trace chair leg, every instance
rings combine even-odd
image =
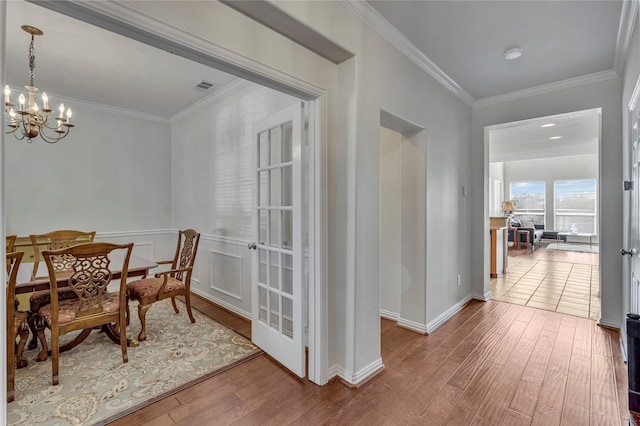
[[[54,329],[54,327],[51,327],[51,344],[52,374],[52,384],[55,386],[59,384],[59,335],[58,337],[59,330]]]
[[[126,325],[130,325],[130,316],[129,299],[127,295],[126,308]]]
[[[187,312],[191,322],[194,323],[195,323],[195,319],[193,316],[191,308],[190,296],[190,292],[186,292],[185,295],[185,299]]]
[[[31,310],[28,314],[27,321],[29,328],[31,332],[31,340],[29,341],[28,348],[29,350],[36,349],[37,347],[37,336],[36,325],[37,313],[35,312],[31,312]]]
[[[15,338],[12,327],[7,327],[7,339],[6,343],[7,357],[6,361],[7,375],[7,404],[13,401],[15,397],[15,393],[14,389],[15,385]]]
[[[138,307],[138,311],[139,317],[141,324],[141,330],[138,336],[138,341],[145,341],[146,339],[146,327],[145,318],[147,310],[151,307],[151,304],[147,305],[139,304]]]
[[[16,353],[17,358],[16,363],[18,369],[26,367],[28,365],[28,361],[23,357],[23,353],[29,337],[29,330],[26,326],[24,329],[19,332],[19,340],[18,347]]]
[[[123,358],[123,363],[127,363],[128,361],[127,347],[126,328],[126,323],[125,319],[121,316],[120,320],[116,326],[119,327],[120,340],[121,350]]]
[[[171,297],[172,304],[174,309],[175,313],[179,313],[179,309],[178,309],[176,304],[175,297]]]
[[[37,337],[41,344],[42,349],[38,354],[36,360],[39,362],[47,361],[48,357],[48,347],[44,331],[44,326],[39,324],[36,328]]]

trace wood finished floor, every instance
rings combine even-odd
[[[493,298],[497,300],[565,313],[596,320],[600,319],[600,286],[598,266],[598,254],[553,250],[547,250],[544,243],[534,251],[509,248],[508,272],[500,277],[491,279],[490,286]]]
[[[267,356],[262,356],[144,408],[117,421],[115,425],[237,425],[332,424],[395,425],[628,425],[626,394],[627,384],[626,367],[621,359],[617,331],[597,327],[594,321],[569,315],[496,301],[483,302],[473,301],[430,336],[423,336],[396,326],[392,321],[381,320],[382,355],[386,370],[358,389],[350,389],[336,380],[323,387],[295,378]],[[245,334],[251,333],[249,323],[203,301],[195,300],[198,309]]]

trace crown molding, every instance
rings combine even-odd
[[[638,0],[628,0],[622,2],[622,7],[616,43],[613,65],[613,69],[622,74],[628,51],[638,11]]]
[[[576,87],[610,80],[615,78],[619,78],[619,75],[614,69],[608,70],[577,77],[542,85],[526,89],[511,92],[491,97],[476,100],[473,104],[473,108],[487,106],[509,101],[521,99],[532,96],[539,95]]]
[[[95,102],[75,98],[71,97],[58,95],[54,93],[49,93],[49,97],[52,102],[55,98],[56,102],[60,101],[64,103],[68,106],[76,107],[77,106],[119,115],[167,124],[170,123],[169,118],[163,116],[151,114],[114,106],[102,104]],[[12,93],[27,93],[24,87],[10,86]],[[76,109],[76,124],[79,123]]]
[[[195,112],[203,108],[211,105],[246,88],[254,85],[254,83],[241,79],[237,79],[221,87],[214,90],[214,92],[175,114],[168,120],[173,124],[186,118]]]
[[[395,27],[370,5],[365,0],[338,0],[342,5],[360,19],[383,38],[396,48],[448,90],[468,105],[473,106],[475,99],[442,70],[410,41]]]

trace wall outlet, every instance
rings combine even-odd
[[[461,277],[458,273],[457,278],[457,285],[460,286],[461,284]]]

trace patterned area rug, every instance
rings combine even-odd
[[[8,425],[83,425],[102,424],[114,420],[184,388],[261,354],[261,350],[246,339],[194,309],[195,324],[190,323],[184,304],[179,304],[180,313],[175,315],[169,299],[153,305],[147,313],[147,339],[138,346],[128,348],[128,363],[123,363],[119,345],[115,344],[103,333],[96,330],[82,343],[70,351],[60,354],[60,385],[51,386],[51,361],[36,362],[37,349],[24,352],[30,365],[16,371],[16,400],[7,406],[6,420]],[[131,323],[127,330],[127,337],[135,338],[140,329],[136,303],[131,303]],[[72,339],[77,333],[69,333]]]
[[[594,244],[590,246],[587,244],[562,243],[549,243],[546,247],[546,249],[554,250],[571,251],[591,253],[599,253],[599,246]]]

